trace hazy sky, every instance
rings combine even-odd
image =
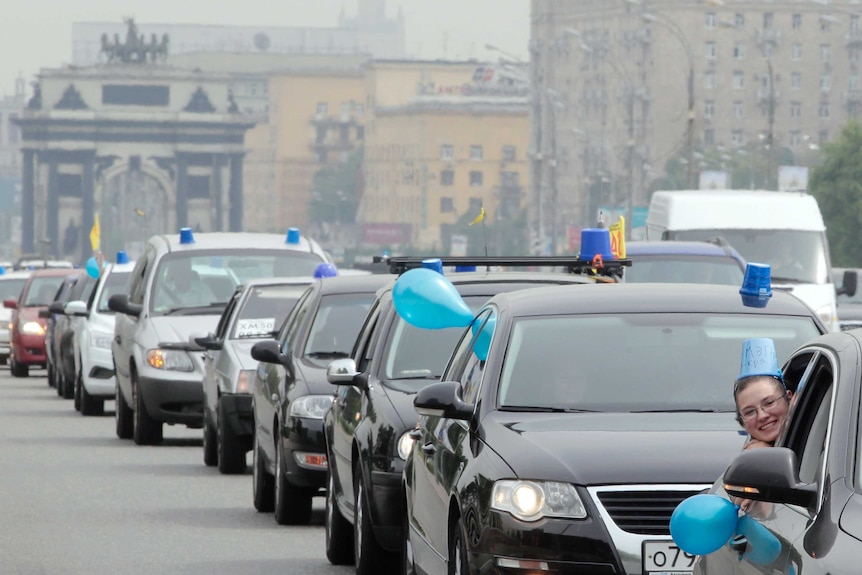
[[[58,67],[71,60],[71,23],[81,21],[122,21],[123,16],[133,16],[138,23],[182,23],[328,27],[335,25],[340,9],[344,6],[348,16],[355,14],[357,0],[219,0],[208,2],[204,0],[3,0],[3,8],[0,12],[0,97],[13,92],[15,79],[20,72],[29,81],[42,67]],[[404,8],[407,50],[410,54],[425,58],[466,58],[471,57],[496,59],[499,55],[486,51],[485,44],[491,44],[526,59],[529,34],[529,0],[387,0],[387,14],[396,15],[399,4]]]

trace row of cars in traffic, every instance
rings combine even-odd
[[[247,451],[252,450],[250,504],[282,524],[308,523],[313,496],[325,496],[325,551],[332,564],[354,564],[358,573],[687,573],[710,566],[680,552],[670,537],[669,520],[678,503],[711,487],[745,442],[735,418],[731,387],[742,341],[750,337],[772,337],[803,399],[838,384],[859,413],[859,346],[854,332],[824,336],[828,328],[810,308],[788,293],[776,291],[750,305],[735,285],[620,282],[627,273],[634,277],[638,261],[583,258],[507,259],[386,259],[390,274],[333,276],[327,254],[296,232],[283,236],[196,234],[184,230],[179,236],[153,237],[116,291],[106,290],[115,267],[106,267],[89,293],[86,286],[53,311],[79,319],[104,305],[115,324],[74,340],[72,350],[110,341],[116,433],[139,444],[159,443],[165,423],[203,428],[203,461],[225,473],[244,473]],[[565,272],[489,271],[493,266],[550,266]],[[814,514],[815,507],[793,510],[801,517],[836,525],[839,509],[830,518]],[[862,473],[843,474],[851,501]],[[825,475],[812,478],[829,497]],[[844,437],[845,457],[859,452]],[[795,538],[784,532],[789,551]]]

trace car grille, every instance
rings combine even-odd
[[[700,493],[700,491],[671,491],[598,491],[598,498],[608,514],[621,530],[631,533],[647,535],[670,535],[669,527],[671,515],[678,504],[690,496]]]

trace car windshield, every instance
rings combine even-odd
[[[270,336],[273,331],[280,325],[293,308],[298,299],[306,289],[308,284],[293,284],[289,285],[277,285],[255,286],[250,289],[241,308],[237,312],[237,317],[231,339],[261,338]]]
[[[383,372],[384,384],[399,390],[410,392],[417,391],[433,380],[440,378],[464,328],[458,327],[428,330],[412,326],[396,315],[391,328],[383,359]],[[468,296],[463,298],[466,304],[475,312],[488,300],[488,296]]]
[[[304,356],[324,367],[334,359],[349,357],[354,344],[374,297],[374,293],[354,293],[352,294],[332,294],[323,296],[311,326],[305,347]]]
[[[26,276],[20,278],[0,279],[0,299],[15,299],[17,300],[27,280]]]
[[[624,282],[629,283],[656,282],[681,283],[704,283],[741,286],[743,279],[743,272],[738,261],[730,257],[695,255],[664,254],[660,255],[646,255],[632,256],[633,265],[624,270]]]
[[[785,358],[806,341],[820,335],[813,319],[800,317],[754,315],[748,314],[638,313],[628,314],[521,318],[513,324],[501,373],[498,394],[499,408],[514,410],[535,408],[622,412],[641,411],[734,411],[731,386],[738,373],[738,359],[743,340],[752,337],[768,337],[774,340],[779,357]]]
[[[114,312],[108,308],[108,301],[114,294],[126,293],[126,289],[131,273],[132,272],[119,272],[111,271],[105,280],[105,284],[101,292],[97,310],[100,313],[106,313],[113,314]]]
[[[31,277],[31,282],[28,288],[26,297],[23,303],[23,307],[46,306],[51,304],[65,278],[64,276],[60,276],[40,277]]]
[[[672,240],[699,240],[704,241],[720,235],[741,254],[746,261],[770,264],[772,268],[771,273],[773,281],[778,282],[825,284],[830,282],[825,233],[813,231],[785,230],[728,229],[724,230],[684,230],[674,232]]]
[[[225,306],[232,296],[237,285],[248,280],[264,277],[311,277],[317,264],[321,262],[320,257],[314,254],[280,249],[240,250],[225,249],[221,250],[201,250],[173,253],[161,259],[151,288],[150,307],[154,314],[190,313],[191,308],[206,310]]]

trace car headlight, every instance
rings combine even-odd
[[[255,380],[256,370],[241,370],[238,375],[237,382],[235,388],[235,393],[249,393],[251,389],[252,384]]]
[[[573,485],[567,483],[517,480],[500,480],[494,483],[491,507],[497,510],[506,512],[523,521],[535,521],[544,517],[557,517],[582,519],[587,516],[585,508]]]
[[[289,413],[290,417],[295,417],[313,419],[322,419],[329,408],[330,408],[334,398],[332,395],[309,395],[297,398],[291,402]]]
[[[92,347],[106,349],[110,349],[112,342],[113,338],[113,334],[105,332],[94,331],[90,333],[90,343]]]
[[[42,325],[37,322],[33,321],[27,321],[20,324],[20,330],[22,334],[33,335],[44,335],[45,329]]]
[[[406,460],[413,447],[414,441],[413,437],[411,436],[412,430],[410,430],[402,434],[398,440],[397,444],[397,448],[398,454],[401,459]]]
[[[191,360],[185,351],[177,350],[152,349],[147,351],[147,361],[150,366],[156,369],[189,372],[193,371],[194,367]]]

